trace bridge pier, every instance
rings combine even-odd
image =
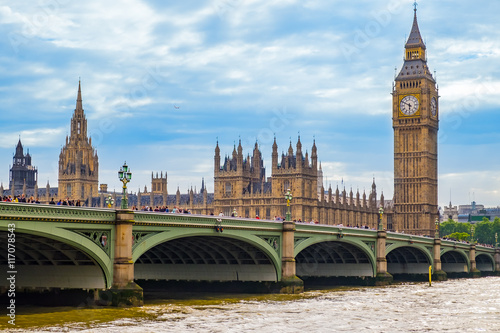
[[[500,248],[496,248],[495,251],[494,259],[495,263],[495,271],[496,275],[500,275]]]
[[[294,242],[295,228],[295,222],[287,221],[283,221],[282,238],[282,268],[280,286],[280,293],[287,293],[291,294],[304,292],[304,284],[302,280],[296,276],[296,262],[294,256],[294,248],[295,240]]]
[[[116,229],[114,249],[113,278],[112,288],[105,292],[102,298],[106,298],[111,305],[116,306],[143,306],[143,290],[134,281],[134,264],[132,260],[132,230],[134,222],[134,212],[130,210],[117,210],[115,223]]]
[[[476,264],[476,259],[475,261],[476,254],[475,256],[476,250],[476,245],[471,243],[469,255],[470,265],[470,275],[472,278],[476,278],[481,277],[481,272],[477,269]]]
[[[434,239],[433,254],[434,270],[432,275],[432,279],[436,281],[446,281],[447,279],[447,273],[442,270],[441,259],[440,261],[441,253],[441,239],[437,238]]]
[[[393,279],[392,275],[387,271],[386,246],[387,232],[384,230],[380,230],[377,232],[376,255],[376,270],[375,285],[379,286],[383,285],[387,285],[391,283]]]

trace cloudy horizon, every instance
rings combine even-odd
[[[209,191],[213,192],[213,156],[217,140],[224,158],[241,139],[245,155],[252,152],[255,142],[259,142],[268,177],[271,171],[271,146],[275,135],[280,153],[287,150],[291,140],[294,150],[298,135],[309,153],[315,139],[324,175],[324,185],[368,192],[374,177],[379,191],[389,200],[393,194],[392,84],[403,63],[404,45],[413,21],[413,1],[263,0],[220,0],[167,3],[157,0],[89,1],[47,0],[35,4],[0,1],[0,71],[0,183],[8,187],[9,169],[19,136],[39,171],[39,186],[57,186],[59,152],[70,129],[70,120],[75,108],[79,79],[82,86],[83,107],[88,121],[88,132],[99,155],[99,182],[108,184],[110,190],[121,190],[117,172],[125,160],[134,174],[128,188],[134,192],[150,186],[151,172],[168,172],[168,192],[172,195],[179,187],[182,194],[192,187],[200,188],[203,176]],[[500,58],[498,10],[500,2],[439,1],[420,1],[417,12],[420,31],[426,42],[429,68],[436,74],[440,96],[439,162],[439,205],[467,204],[472,200],[490,207],[500,205],[500,136],[499,125]]]

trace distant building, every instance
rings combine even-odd
[[[484,205],[477,204],[475,201],[471,201],[473,202],[469,205],[459,205],[458,212],[460,214],[475,214],[479,212],[480,210],[484,210],[485,209]]]
[[[445,221],[451,219],[457,222],[466,223],[477,223],[482,221],[485,216],[488,220],[493,221],[496,217],[500,217],[500,207],[487,208],[486,209],[484,205],[478,204],[474,200],[471,204],[465,205],[452,206],[451,201],[449,207],[444,206],[444,213],[443,220]]]
[[[9,181],[9,189],[15,189],[17,194],[22,192],[24,185],[28,189],[34,190],[37,183],[37,176],[38,171],[36,167],[32,166],[31,156],[28,151],[26,155],[24,153],[22,144],[20,139],[19,139],[13,159],[13,164],[10,170]]]
[[[449,206],[445,206],[443,210],[443,214],[442,219],[444,221],[446,221],[450,219],[456,221],[458,221],[458,215],[459,215],[457,206],[452,206],[451,200]]]

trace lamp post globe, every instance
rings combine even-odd
[[[131,181],[132,173],[131,173],[129,168],[126,163],[125,161],[124,164],[120,169],[118,173],[119,180],[123,183],[123,190],[121,202],[121,209],[127,209],[128,207],[128,202],[126,190],[127,190],[127,183]]]
[[[114,200],[112,196],[110,194],[106,199],[105,204],[106,202],[107,207],[110,208],[114,205]]]
[[[287,203],[286,221],[291,221],[290,200],[291,201],[293,197],[290,191],[290,189],[287,189],[287,191],[285,195],[285,199]]]

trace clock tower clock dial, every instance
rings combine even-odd
[[[405,46],[405,58],[401,70],[395,79],[392,93],[393,97],[394,160],[394,205],[393,230],[404,231],[405,233],[434,236],[435,220],[438,216],[437,171],[437,139],[439,115],[438,101],[439,97],[436,82],[427,65],[426,46],[421,37],[417,20],[416,8],[415,8],[413,24],[409,37]]]
[[[404,115],[409,116],[416,114],[419,109],[419,102],[417,98],[415,96],[411,95],[407,95],[402,98],[400,104],[400,110]]]
[[[432,97],[431,102],[431,115],[434,117],[438,116],[437,115],[437,101],[436,97]]]

